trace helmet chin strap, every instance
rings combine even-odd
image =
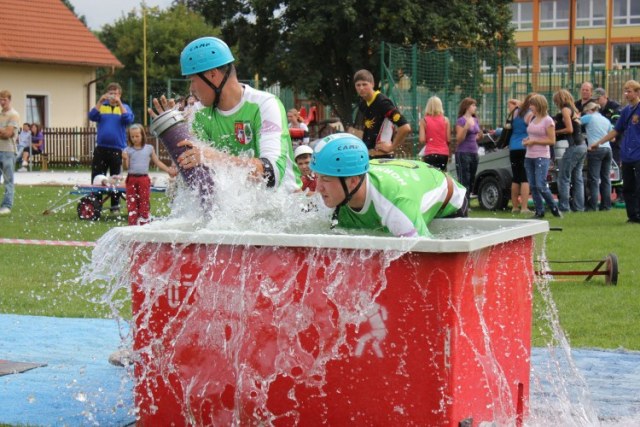
[[[365,179],[365,175],[364,174],[360,176],[359,182],[350,193],[349,191],[344,177],[340,177],[339,179],[345,194],[345,199],[341,203],[337,205],[332,215],[331,224],[330,228],[333,229],[338,225],[338,216],[340,208],[348,203],[357,192],[363,184]]]
[[[220,98],[221,92],[226,83],[231,71],[231,66],[229,66],[225,72],[224,76],[219,86],[215,86],[205,75],[203,71],[196,74],[215,92],[215,97],[214,101],[212,105],[212,109],[217,108]]]

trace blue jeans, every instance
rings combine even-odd
[[[622,167],[623,189],[628,220],[629,219],[636,222],[640,221],[640,161],[634,162],[623,162]]]
[[[611,182],[610,177],[612,154],[611,148],[601,147],[594,151],[589,151],[587,154],[588,180],[589,198],[587,202],[587,208],[594,211],[598,209],[598,196],[600,196],[600,210],[607,210],[611,208]]]
[[[562,158],[558,178],[558,195],[559,202],[558,206],[561,211],[569,211],[570,209],[576,211],[584,211],[584,195],[583,168],[587,150],[586,144],[582,144],[577,146],[571,146],[567,148]],[[570,195],[573,194],[573,202],[570,207]]]
[[[0,152],[0,169],[4,179],[5,193],[0,207],[5,207],[10,209],[13,207],[14,193],[14,182],[15,152]]]
[[[470,153],[455,153],[455,159],[458,181],[467,189],[466,196],[468,201],[474,188],[473,187],[475,178],[479,162],[479,158],[478,154]]]
[[[552,194],[547,184],[547,176],[550,162],[550,158],[525,158],[524,164],[535,208],[535,212],[538,216],[545,213],[544,204],[545,201],[549,208],[554,208],[556,204]]]

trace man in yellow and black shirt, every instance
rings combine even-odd
[[[392,101],[379,91],[374,90],[374,78],[370,71],[362,69],[355,73],[354,78],[355,89],[361,98],[358,107],[364,118],[364,132],[362,138],[368,148],[370,158],[394,158],[393,152],[404,142],[406,137],[411,131],[410,125]]]

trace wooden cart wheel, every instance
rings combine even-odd
[[[617,285],[618,275],[618,258],[614,253],[610,253],[606,258],[606,262],[608,275],[605,276],[605,283],[608,285]]]

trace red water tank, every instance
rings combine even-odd
[[[326,239],[305,248],[302,237],[277,235],[252,241],[243,234],[232,238],[190,237],[184,241],[172,233],[163,244],[157,236],[136,244],[132,263],[135,366],[135,399],[139,415],[138,426],[177,425],[255,425],[454,426],[493,422],[502,425],[520,424],[528,409],[533,275],[533,236],[516,238],[462,250],[456,239],[415,244],[410,252],[383,249],[392,242],[406,243],[405,239],[360,238],[354,247],[344,236],[335,236],[338,247],[324,247]]]

